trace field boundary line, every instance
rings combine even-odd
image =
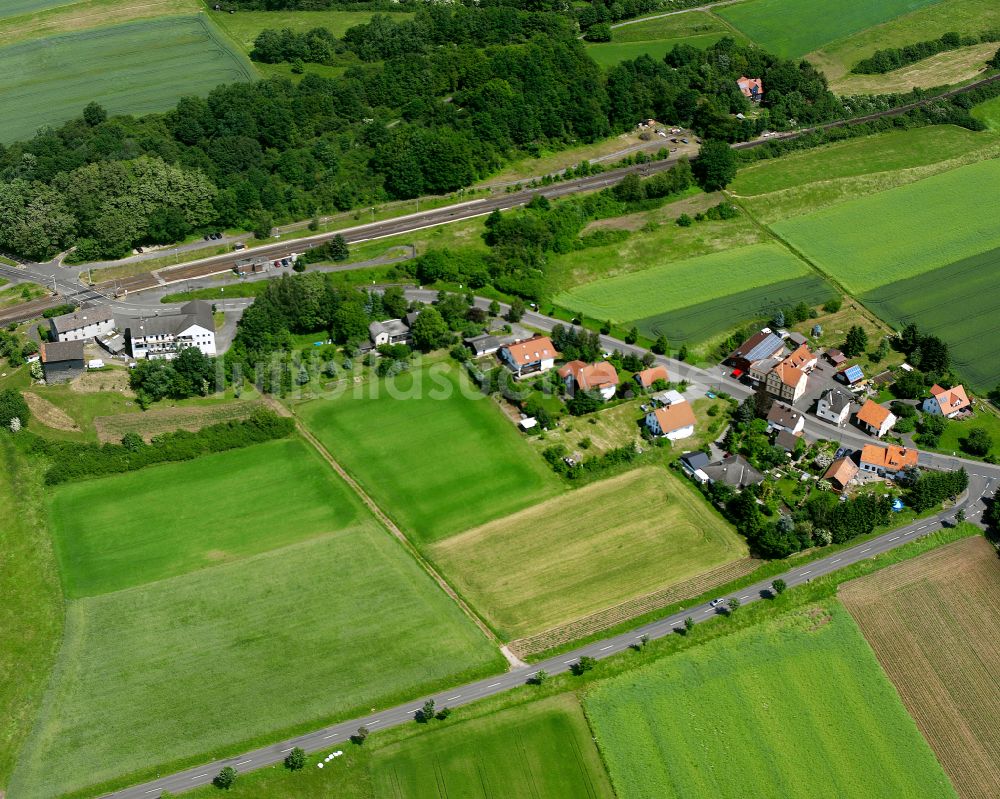
[[[294,419],[298,431],[303,437],[345,482],[349,486],[389,532],[401,543],[421,567],[476,625],[487,638],[491,642],[496,646],[512,668],[518,668],[526,665],[511,652],[499,639],[471,607],[420,552],[403,532],[360,485],[305,426],[294,412],[283,405],[270,395],[265,395],[265,402],[279,415]]]

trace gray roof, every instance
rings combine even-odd
[[[770,357],[784,348],[784,343],[781,337],[774,333],[764,333],[760,331],[745,342],[734,352],[734,356],[742,358],[749,362],[757,361]]]
[[[853,401],[853,397],[848,393],[840,389],[833,388],[824,393],[821,397],[821,400],[826,402],[834,413],[841,413],[845,407],[849,407]]]
[[[775,446],[790,452],[795,449],[799,440],[804,440],[801,434],[795,434],[783,429],[777,435],[774,442]]]
[[[47,342],[42,344],[40,349],[41,359],[43,363],[51,363],[75,360],[83,360],[84,354],[84,344],[82,340],[66,342]]]
[[[804,335],[800,333],[796,332],[791,332],[789,335],[789,340],[795,344],[800,345],[804,344],[808,342],[808,338]]]
[[[802,414],[785,403],[778,402],[774,402],[769,411],[767,417],[767,421],[773,425],[791,428],[796,426]]]
[[[70,313],[54,317],[49,322],[58,335],[69,330],[73,330],[91,324],[97,324],[112,320],[114,316],[114,312],[111,306],[104,305],[91,308],[80,308]]]
[[[465,339],[465,344],[473,349],[474,353],[478,355],[497,351],[502,346],[502,342],[498,337],[487,334],[481,335]]]
[[[391,319],[383,321],[370,323],[369,328],[370,335],[374,339],[379,333],[386,333],[391,337],[408,334],[409,330],[408,324],[399,319]]]
[[[210,331],[215,331],[210,301],[193,300],[181,306],[181,313],[178,314],[148,318],[137,318],[122,319],[118,325],[129,329],[132,338],[146,337],[154,335],[171,335],[175,336],[192,325],[198,325]]]
[[[682,456],[681,460],[693,471],[704,468],[709,462],[709,457],[705,452],[699,450],[687,453]]]
[[[702,467],[702,471],[714,482],[720,482],[735,487],[743,487],[763,482],[764,478],[763,474],[753,467],[740,455],[725,457],[720,461]]]

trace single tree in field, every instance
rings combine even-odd
[[[539,670],[539,671],[530,677],[529,676],[528,682],[535,685],[542,685],[545,683],[549,676],[547,672],[543,670]]]
[[[719,140],[706,140],[701,147],[697,160],[692,165],[692,170],[700,187],[706,191],[710,192],[723,190],[736,177],[737,169],[737,154],[726,142]]]
[[[862,354],[866,349],[868,342],[868,337],[866,332],[861,326],[855,325],[849,329],[843,348],[844,353],[850,357],[853,357]]]
[[[329,242],[329,249],[331,258],[335,261],[345,261],[349,256],[349,248],[348,244],[343,236],[338,234]]]
[[[976,426],[969,429],[968,435],[960,440],[960,445],[963,450],[970,454],[978,456],[986,456],[990,451],[993,444],[992,438],[989,433],[985,428]]]
[[[638,338],[639,333],[637,327],[632,327],[628,332],[625,337],[625,343],[630,344],[635,344]]]
[[[294,771],[301,770],[305,765],[305,753],[303,749],[299,747],[294,747],[284,760],[284,764],[287,769]]]
[[[107,112],[101,105],[96,102],[91,102],[83,109],[83,121],[90,127],[96,127],[107,120]]]
[[[956,514],[955,519],[957,523],[963,523],[966,519],[966,513],[964,509],[960,509]]]
[[[654,342],[651,348],[652,352],[658,355],[666,355],[669,350],[669,345],[666,336],[660,335]]]
[[[417,722],[426,723],[433,719],[435,715],[435,703],[433,699],[427,699],[417,714]]]
[[[771,585],[771,590],[772,596],[777,596],[782,594],[786,590],[787,586],[786,582],[780,578],[773,581]]]
[[[728,610],[728,614],[731,615],[740,607],[740,600],[734,597],[728,600],[727,604]]]
[[[593,669],[596,664],[596,660],[590,656],[581,656],[577,662],[570,667],[573,674],[579,676]]]
[[[686,617],[684,620],[684,625],[685,633],[689,633],[695,628],[695,623],[692,617]]]
[[[369,730],[364,726],[360,726],[354,735],[352,735],[350,739],[353,743],[360,746],[364,743],[369,735]]]
[[[507,315],[507,320],[514,323],[519,322],[523,316],[526,310],[525,302],[516,296],[511,303]]]
[[[235,782],[237,774],[236,770],[230,766],[226,766],[220,770],[218,774],[213,780],[213,785],[218,788],[223,789],[228,789],[232,787]]]

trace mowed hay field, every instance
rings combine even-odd
[[[376,799],[490,799],[519,796],[535,799],[613,799],[614,795],[580,707],[574,695],[564,694],[423,734],[378,751],[371,763]]]
[[[746,556],[747,547],[731,526],[715,515],[688,485],[662,467],[646,467],[588,486],[433,545],[429,552],[456,587],[509,640],[540,632],[636,597],[645,595]]]
[[[100,594],[216,565],[310,538],[374,523],[348,488],[320,458],[313,448],[294,438],[205,456],[188,462],[165,464],[96,480],[64,484],[51,493],[50,516],[66,594],[71,597]]]
[[[619,799],[662,799],[776,797],[791,799],[932,799],[956,796],[947,778],[850,616],[835,601],[787,613],[772,621],[709,642],[597,686],[583,700]]]
[[[72,0],[5,0],[0,6],[0,19],[17,16],[24,14],[35,13],[51,8],[63,5],[67,5]]]
[[[949,345],[953,367],[975,388],[986,391],[1000,383],[1000,361],[993,356],[994,343],[1000,333],[1000,248],[990,251],[908,279],[888,284],[862,295],[862,299],[869,308],[898,329],[910,321],[915,322],[925,334],[936,334]]]
[[[1000,795],[1000,740],[995,720],[1000,716],[1000,647],[1000,621],[994,611],[1000,598],[1000,565],[995,551],[984,538],[975,536],[840,586],[839,596],[860,626],[878,658],[963,799],[991,799]]]
[[[310,401],[295,408],[297,413],[338,461],[360,481],[379,505],[421,543],[428,543],[533,505],[563,490],[562,484],[541,458],[536,455],[490,398],[482,396],[453,363],[439,363],[399,375],[395,380],[371,382],[359,386],[362,396],[347,393],[335,399]]]
[[[853,293],[862,293],[1000,247],[1000,159],[971,164],[899,187],[773,224],[771,228]]]
[[[53,678],[11,784],[10,795],[27,798],[55,796],[137,772],[148,775],[155,767],[210,758],[224,747],[249,749],[249,742],[357,714],[441,686],[500,671],[505,663],[476,627],[388,533],[360,507],[338,509],[336,492],[328,492],[341,523],[327,534],[223,564],[69,602],[66,611],[66,632]],[[136,520],[121,535],[105,537],[108,553],[144,524],[169,539],[147,545],[155,556],[172,543],[182,564],[214,545],[164,521],[193,502],[188,481],[161,482],[159,496],[134,509]],[[208,534],[246,552],[310,530],[294,531],[294,501],[308,501],[286,482],[280,505],[292,517],[276,535],[239,511],[262,486],[244,482],[230,517],[210,519],[219,529]],[[117,489],[114,479],[91,482],[94,491]],[[285,463],[271,458],[276,480]],[[132,561],[141,572],[143,552],[137,552]]]
[[[769,243],[728,250],[678,261],[664,261],[662,253],[657,261],[651,261],[646,269],[611,278],[594,281],[558,294],[553,300],[559,305],[594,318],[620,323],[661,314],[747,290],[807,275],[809,271],[807,265],[780,245]]]
[[[256,75],[249,61],[229,46],[204,15],[155,19],[44,38],[0,48],[0,116],[5,120],[0,136],[5,141],[29,137],[42,125],[56,125],[79,114],[90,101],[97,101],[111,113],[138,114],[165,110],[183,95],[204,94],[219,84],[253,80]]]
[[[749,0],[745,2],[718,8],[716,13],[764,49],[787,58],[798,58],[829,43],[942,0],[838,0],[835,7],[822,0]]]

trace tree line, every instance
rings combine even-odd
[[[935,39],[921,41],[898,48],[888,48],[876,50],[870,57],[858,61],[851,71],[856,74],[883,74],[928,58],[938,53],[981,44],[1000,41],[1000,29],[991,29],[976,35],[962,35],[956,32],[947,32]]]

